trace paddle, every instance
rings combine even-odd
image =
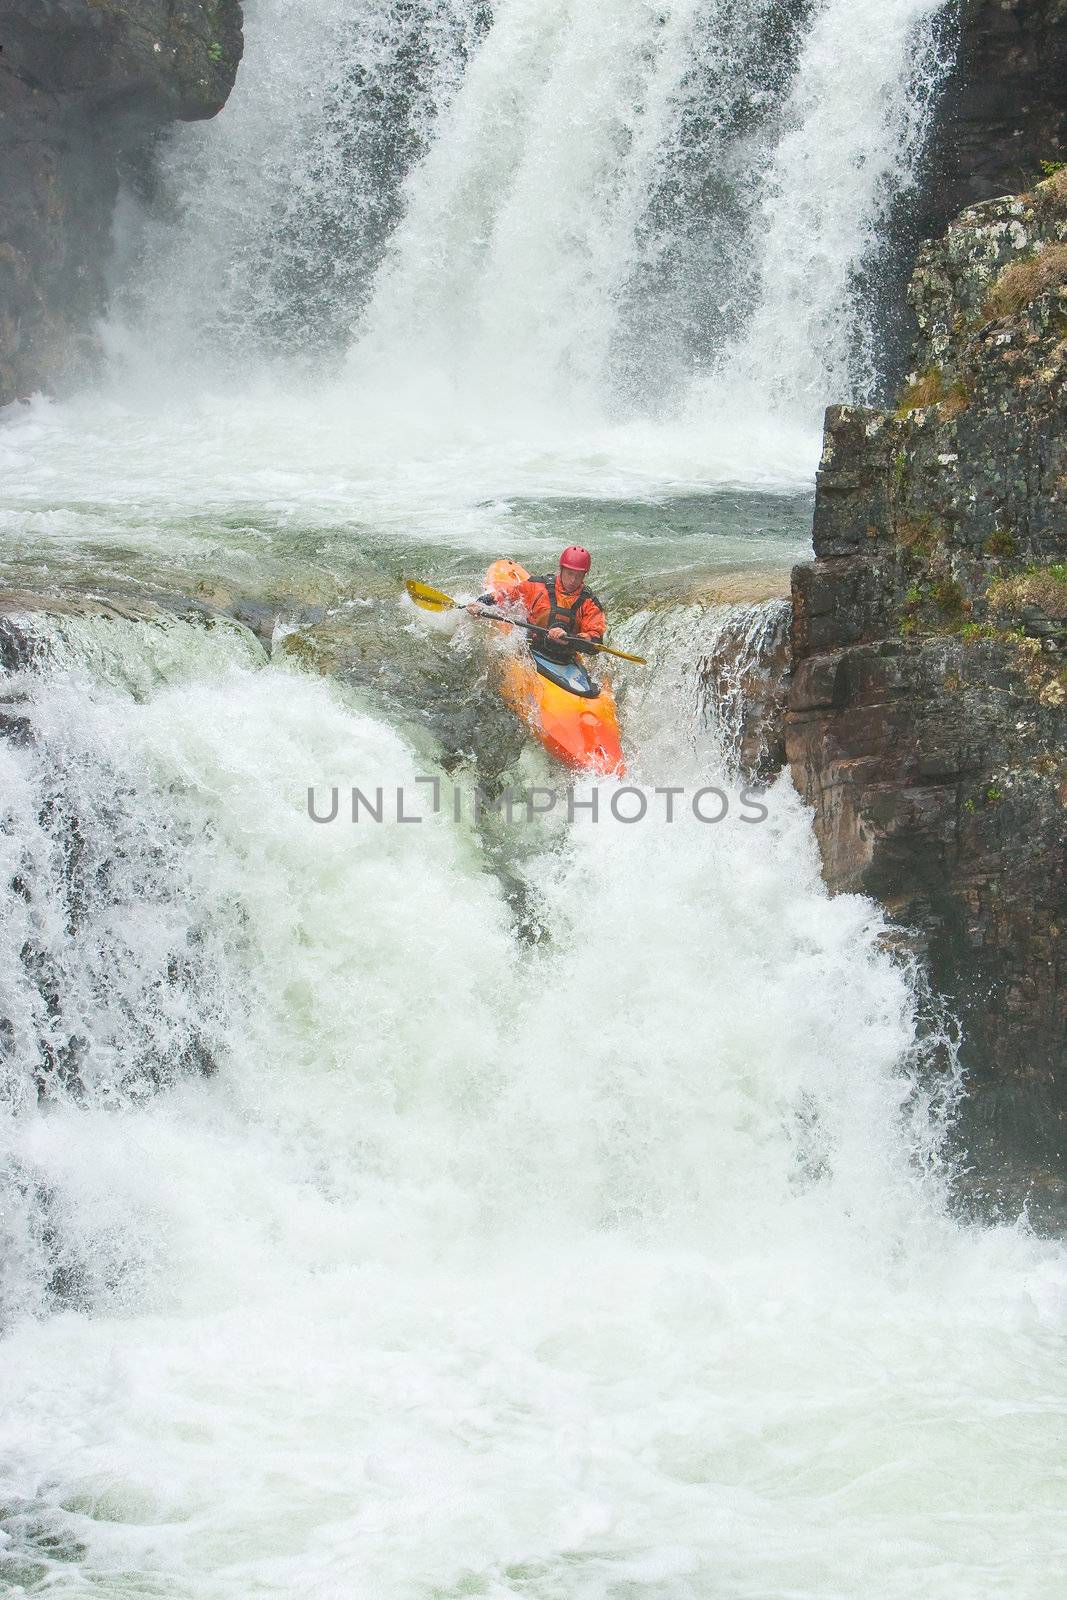
[[[443,592],[413,580],[406,580],[405,587],[412,600],[423,609],[438,613],[453,609],[466,609],[464,605]],[[564,640],[578,651],[586,653],[603,653],[638,664],[647,664],[646,659],[598,642],[567,635]],[[524,621],[518,621],[491,610],[484,609],[477,613],[480,618],[502,622],[544,637],[548,637],[548,630]]]

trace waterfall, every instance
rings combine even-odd
[[[255,359],[286,357],[318,367],[354,330],[382,251],[399,215],[399,188],[406,169],[425,149],[434,120],[455,91],[465,63],[487,21],[481,0],[255,0],[245,8],[245,55],[225,114],[209,124],[186,127],[170,139],[159,160],[150,197],[128,195],[118,218],[120,275],[125,284],[123,323],[111,333],[118,350],[151,358],[139,343],[145,337],[181,370],[216,375],[234,362],[245,375]]]
[[[821,407],[827,397],[869,399],[878,379],[876,305],[864,302],[872,270],[888,248],[884,233],[895,203],[914,186],[930,119],[950,60],[941,29],[942,0],[908,0],[888,6],[877,0],[830,0],[816,8],[762,187],[750,290],[753,310],[740,336],[725,353],[721,366],[729,389],[766,408]]]
[[[790,564],[807,552],[820,401],[865,392],[873,368],[861,292],[916,163],[938,82],[937,5],[906,0],[245,0],[248,47],[232,100],[217,120],[166,137],[153,189],[124,197],[107,384],[68,402],[18,407],[0,423],[0,780],[0,1589],[59,1597],[177,1595],[192,1600],[624,1600],[751,1600],[755,1596],[1037,1600],[1056,1565],[1065,1254],[1017,1225],[964,1225],[953,1211],[954,1040],[878,906],[826,890],[808,812],[756,733],[774,732]],[[487,559],[506,551],[538,568],[574,540],[592,548],[613,631],[650,664],[613,662],[630,777],[594,786],[553,766],[494,692],[482,632],[459,608],[429,620],[402,599],[405,576],[477,594]],[[478,813],[511,784],[553,808]],[[352,801],[382,794],[378,821]]]
[[[198,370],[287,354],[322,364],[351,345],[345,386],[358,407],[405,406],[478,423],[548,416],[566,428],[666,413],[684,419],[792,409],[809,427],[825,400],[867,392],[875,379],[876,343],[860,291],[864,274],[886,245],[881,231],[894,201],[913,179],[945,62],[936,45],[943,0],[820,0],[816,4],[715,0],[502,0],[490,11],[480,0],[368,1],[355,12],[333,0],[264,0],[249,9],[249,45],[233,99],[217,123],[183,130],[166,152],[154,208],[126,216],[126,249],[143,296],[141,341],[196,360]],[[128,327],[115,345],[132,348]]]
[[[355,365],[357,375],[388,384],[400,373],[485,409],[561,406],[587,416],[602,410],[610,373],[630,332],[626,320],[655,318],[663,257],[674,255],[674,317],[695,322],[721,285],[705,282],[711,264],[728,273],[737,247],[730,230],[743,232],[749,174],[741,169],[735,140],[751,150],[758,136],[744,127],[743,104],[758,103],[751,122],[766,120],[782,66],[756,47],[768,7],[760,0],[740,14],[728,5],[684,0],[658,10],[630,0],[513,1],[501,7],[424,161],[408,177],[405,213],[382,268]],[[706,191],[714,173],[725,214],[717,217]],[[691,236],[695,232],[710,260],[701,273]],[[628,353],[631,383],[640,384],[633,348]],[[697,124],[702,124],[696,149],[685,148]]]

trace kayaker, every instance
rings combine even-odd
[[[606,616],[595,594],[585,586],[585,576],[591,568],[591,556],[585,548],[572,544],[561,553],[557,574],[531,578],[512,562],[493,563],[502,580],[467,608],[474,615],[483,604],[514,604],[524,608],[528,622],[547,629],[547,637],[538,638],[536,649],[556,661],[569,662],[576,654],[574,646],[568,642],[568,635],[600,642],[606,630]]]

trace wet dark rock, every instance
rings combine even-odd
[[[175,120],[193,120],[216,115],[232,87],[242,48],[242,18],[239,0],[0,0],[0,404],[79,379],[91,369],[96,352],[90,324],[104,310],[112,215],[121,177],[144,163],[161,128]]]
[[[794,664],[786,723],[786,747],[795,782],[811,805],[830,887],[873,894],[921,937],[934,986],[949,996],[964,1024],[963,1060],[973,1083],[961,1130],[975,1194],[1015,1207],[1025,1196],[1045,1219],[1067,1222],[1067,958],[1067,649],[1067,270],[1058,265],[1067,233],[1067,181],[1062,176],[1024,196],[994,201],[962,214],[943,240],[924,248],[911,290],[921,333],[910,380],[892,413],[839,406],[828,411],[815,514],[815,562],[794,572],[792,636]]]
[[[785,764],[784,723],[787,699],[787,675],[791,664],[789,603],[783,599],[732,608],[724,625],[718,630],[714,645],[701,660],[699,672],[704,694],[712,705],[723,753],[731,769],[745,782],[768,782]]]
[[[1040,175],[1040,161],[1067,159],[1067,9],[1062,0],[965,0],[949,14],[949,27],[957,33],[956,60],[937,118],[928,163],[928,177],[916,220],[921,236],[937,234],[961,209],[994,197],[1024,189]]]
[[[0,671],[15,672],[39,665],[47,656],[58,630],[67,620],[97,618],[109,621],[159,623],[178,615],[188,621],[210,622],[213,614],[208,608],[184,596],[161,596],[153,600],[67,591],[46,593],[23,590],[0,589]]]

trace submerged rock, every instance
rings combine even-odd
[[[965,1028],[964,1059],[973,1083],[963,1129],[977,1189],[1015,1204],[1024,1194],[1047,1216],[1067,1221],[1067,1069],[1067,883],[1064,842],[1067,815],[1067,186],[1064,173],[1025,196],[999,199],[966,212],[922,255],[911,289],[921,334],[910,381],[893,413],[838,406],[828,412],[815,511],[815,562],[794,571],[792,638],[795,667],[786,721],[787,754],[797,786],[812,805],[829,886],[873,894],[922,935],[933,982],[957,1007]]]
[[[701,658],[699,670],[705,696],[715,707],[720,746],[729,769],[746,782],[767,783],[785,763],[784,721],[791,656],[788,601],[775,599],[730,608],[711,648]]]

